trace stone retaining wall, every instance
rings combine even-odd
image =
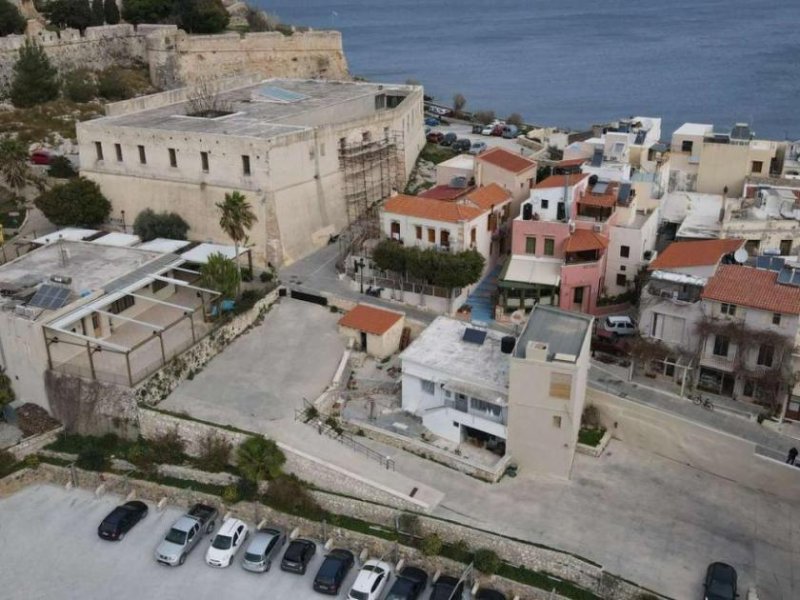
[[[6,449],[19,460],[30,454],[37,453],[43,448],[57,439],[57,438],[64,430],[63,425],[50,431],[37,435],[22,439],[19,443]]]

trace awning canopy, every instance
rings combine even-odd
[[[547,259],[525,256],[512,256],[500,277],[502,287],[515,287],[515,284],[534,284],[558,287],[560,283],[560,275],[562,263],[561,259]]]
[[[186,262],[205,264],[208,262],[208,258],[214,254],[221,254],[229,259],[235,258],[236,254],[235,246],[231,245],[225,245],[209,243],[202,243],[180,255]],[[239,249],[238,255],[240,256],[250,251],[242,245]]]
[[[608,240],[603,236],[597,234],[591,231],[578,229],[565,241],[564,252],[568,253],[589,251],[596,250],[604,250],[608,245]]]
[[[99,233],[99,231],[94,229],[72,228],[65,228],[55,232],[39,237],[33,240],[33,243],[39,245],[45,245],[59,240],[60,239],[66,241],[80,241]]]
[[[174,253],[189,245],[191,242],[184,240],[176,240],[165,238],[157,238],[143,243],[136,247],[139,249],[165,253]]]
[[[142,240],[136,235],[117,232],[111,232],[96,239],[92,240],[92,243],[102,245],[120,247],[132,247],[138,245]]]

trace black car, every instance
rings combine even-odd
[[[472,143],[469,139],[461,138],[452,144],[452,149],[457,152],[466,152],[470,150]]]
[[[386,596],[385,600],[416,600],[424,590],[427,584],[428,576],[424,570],[414,567],[406,566],[398,573],[394,583]]]
[[[482,124],[473,124],[471,130],[473,134],[481,134],[485,126]]]
[[[738,597],[737,590],[737,572],[733,567],[725,563],[719,562],[714,562],[708,566],[704,587],[704,596],[705,600],[733,600]]]
[[[476,600],[507,600],[507,597],[502,593],[498,591],[490,589],[484,588],[480,588],[475,597]]]
[[[355,558],[352,552],[342,549],[333,549],[326,556],[315,577],[313,584],[313,589],[318,592],[333,595],[338,594],[343,581],[355,563]]]
[[[301,574],[305,574],[308,565],[316,551],[316,544],[310,540],[298,538],[294,540],[290,543],[283,556],[280,566],[281,570]]]
[[[123,539],[128,531],[148,514],[148,508],[146,504],[139,501],[131,501],[115,508],[112,512],[107,515],[98,527],[98,534],[102,539],[114,541],[118,541]]]
[[[433,585],[429,600],[461,600],[463,593],[464,583],[457,578],[451,576],[441,575]]]
[[[441,146],[452,146],[458,139],[456,134],[451,132],[444,135],[440,143]]]

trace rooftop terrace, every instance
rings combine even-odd
[[[525,358],[528,342],[543,342],[548,344],[548,360],[552,360],[556,354],[575,358],[569,362],[575,362],[580,355],[587,333],[593,321],[593,317],[581,313],[565,311],[554,307],[539,305],[533,310],[523,331],[519,337],[513,355],[518,358]]]

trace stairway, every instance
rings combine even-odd
[[[494,293],[497,287],[498,279],[500,273],[502,269],[502,263],[494,266],[472,291],[467,298],[466,303],[472,307],[471,318],[473,321],[490,322],[494,320]]]

